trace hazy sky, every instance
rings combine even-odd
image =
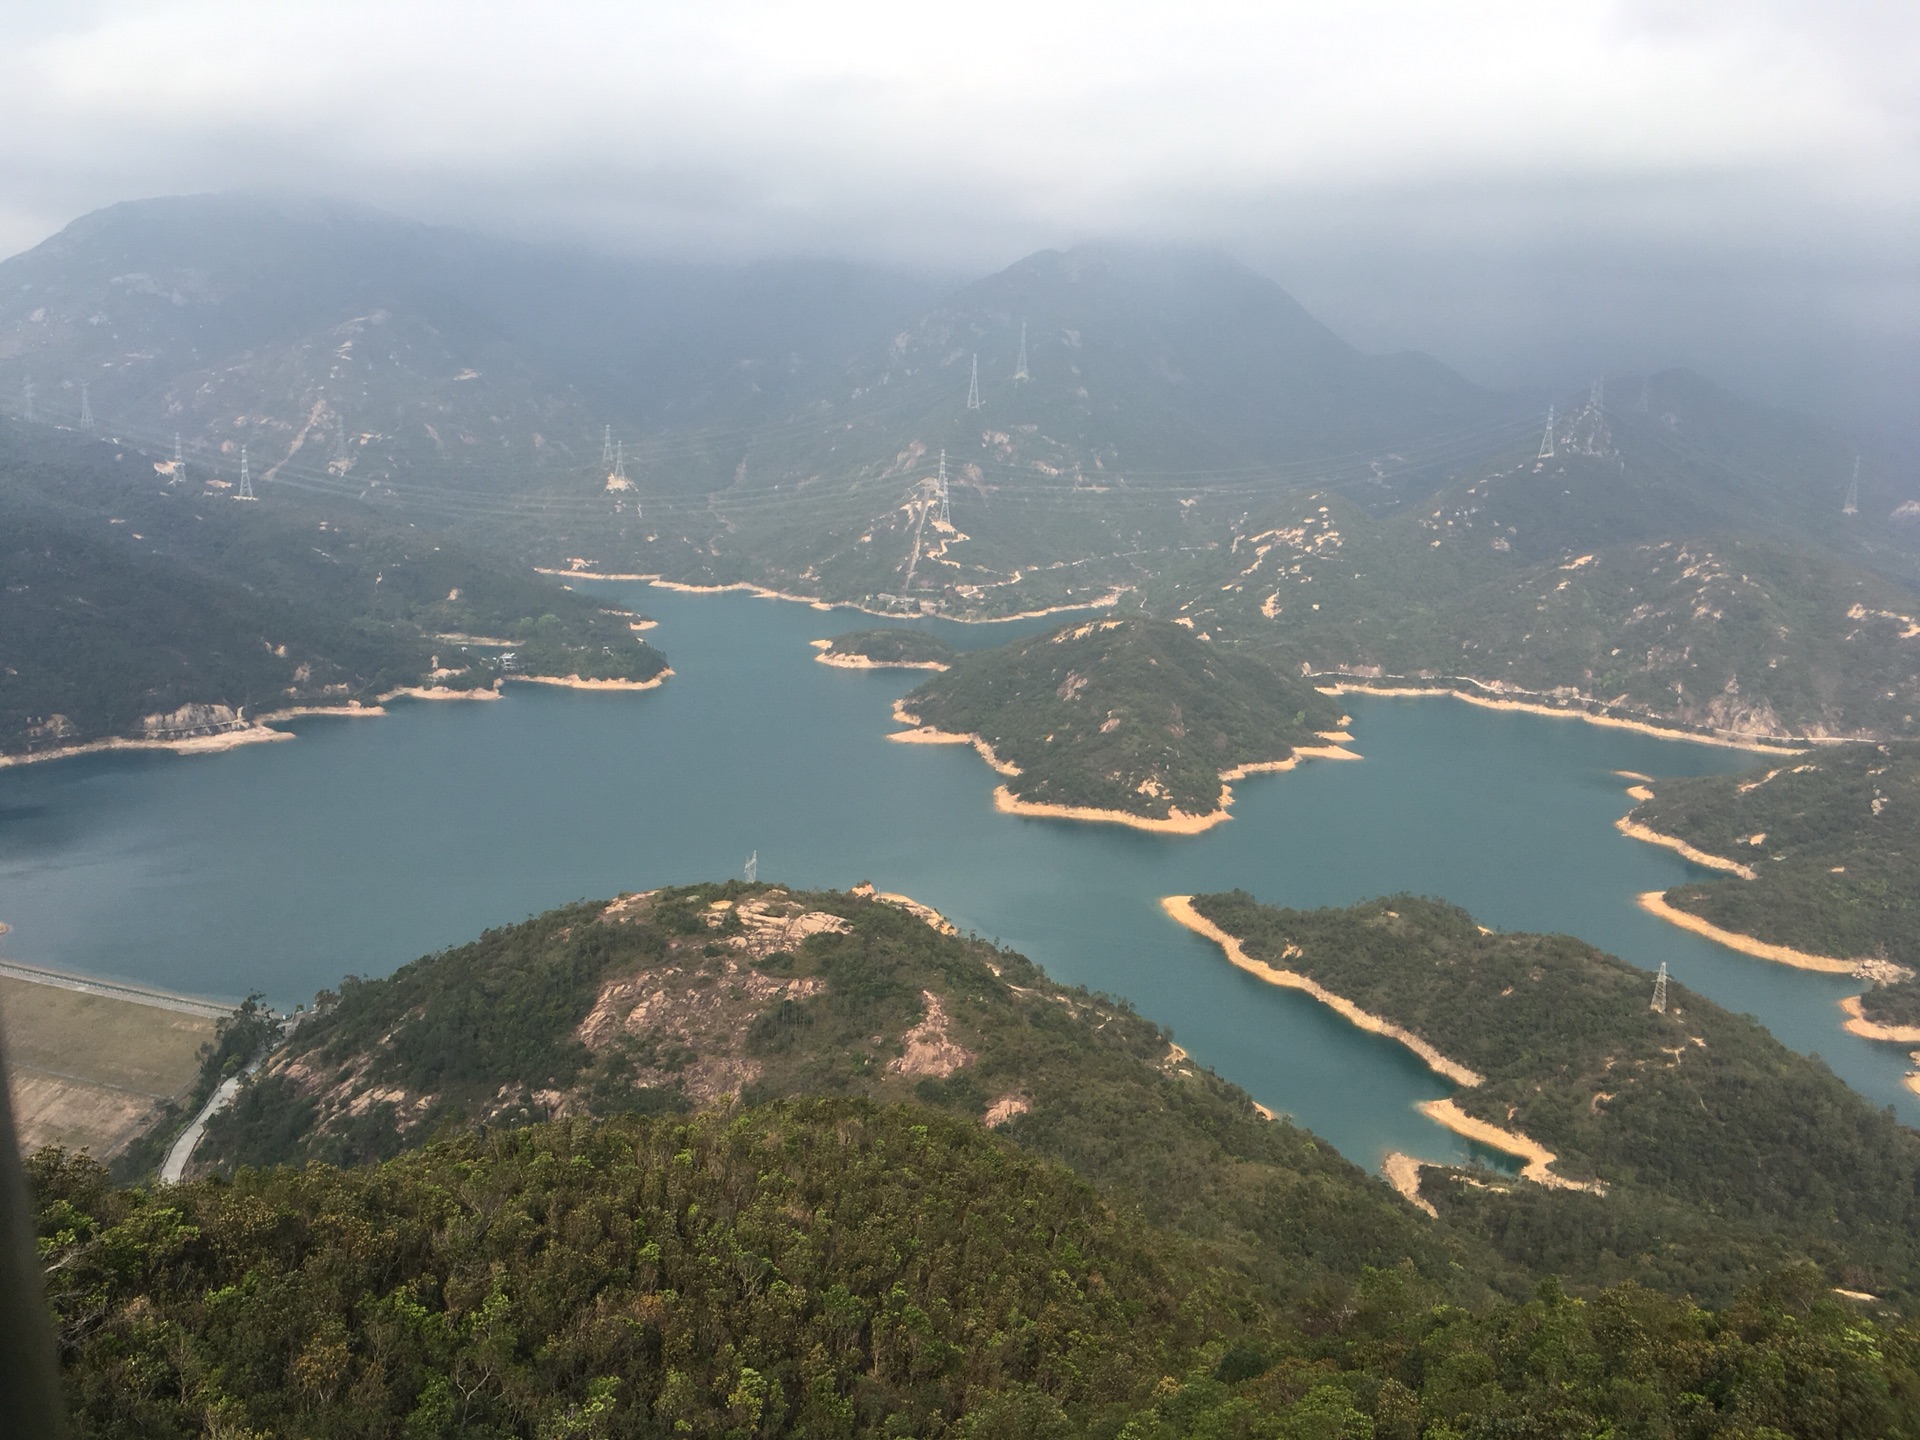
[[[1591,370],[1690,361],[1748,388],[1910,424],[1920,384],[1920,4],[1709,0],[1673,5],[1566,0],[1076,3],[552,4],[448,3],[102,3],[14,0],[0,9],[0,253],[26,248],[87,209],[134,196],[263,184],[349,196],[418,216],[656,253],[834,253],[963,272],[996,268],[1033,249],[1108,234],[1218,245],[1272,275],[1359,344],[1427,348],[1485,380],[1563,382]]]

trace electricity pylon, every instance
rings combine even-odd
[[[967,409],[975,411],[981,409],[983,403],[980,396],[978,377],[978,360],[977,353],[973,356],[972,363],[970,385],[967,401]]]

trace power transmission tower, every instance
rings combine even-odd
[[[748,884],[757,883],[757,849],[748,856],[744,866],[744,878]]]
[[[625,490],[631,486],[624,469],[624,441],[615,443],[614,462],[614,468],[611,478],[612,488]]]
[[[27,376],[23,380],[22,392],[25,421],[32,422],[34,418],[33,404],[35,395],[35,390],[31,377]]]
[[[92,431],[94,427],[94,419],[90,405],[90,388],[88,382],[82,382],[81,389],[81,398],[80,427],[83,431]]]
[[[1852,516],[1858,514],[1860,459],[1856,457],[1851,480],[1843,506],[1843,515]]]
[[[980,395],[978,380],[978,358],[976,353],[973,357],[969,392],[967,400],[967,409],[976,411],[982,408],[982,401]]]
[[[336,432],[332,460],[337,461],[344,461],[348,459],[347,443],[344,427],[344,417],[336,415]]]
[[[1655,1012],[1664,1014],[1667,1008],[1668,966],[1662,961],[1657,974],[1650,1009]]]
[[[614,443],[611,436],[611,429],[610,424],[605,427],[603,438],[603,449],[602,464],[608,464],[614,459]]]
[[[239,487],[235,498],[239,500],[252,501],[257,499],[252,487],[250,479],[248,452],[247,447],[242,447]]]
[[[174,439],[173,467],[169,483],[178,483],[184,479],[185,473],[184,459],[180,434],[176,432]]]
[[[1554,457],[1554,409],[1550,406],[1540,451],[1536,457],[1537,461],[1543,461]]]
[[[1023,319],[1021,326],[1021,336],[1016,367],[1012,377],[1013,382],[1025,382],[1030,380],[1028,365],[1026,337],[1027,333],[1027,325]]]
[[[945,468],[945,453],[943,448],[940,454],[938,474],[936,482],[937,525],[951,529],[949,494],[949,488]]]

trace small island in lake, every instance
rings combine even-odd
[[[1345,740],[1339,704],[1255,657],[1218,648],[1188,627],[1141,618],[1108,618],[1078,622],[990,650],[954,655],[949,669],[908,694],[896,708],[896,718],[915,728],[892,738],[915,743],[972,743],[1008,781],[995,797],[1000,808],[1013,813],[1126,823],[1145,828],[1192,833],[1225,819],[1231,796],[1225,782],[1259,771],[1289,769],[1300,755],[1356,758],[1331,741]]]
[[[895,668],[943,671],[949,669],[956,653],[951,645],[926,631],[901,627],[882,627],[852,632],[812,643],[820,653],[814,658],[821,663],[851,669]]]

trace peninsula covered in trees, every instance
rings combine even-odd
[[[1299,753],[1352,757],[1334,744],[1343,716],[1336,702],[1252,655],[1221,650],[1186,626],[1136,616],[1079,621],[993,649],[955,656],[949,669],[913,691],[898,704],[896,717],[915,728],[893,738],[921,742],[972,742],[1007,780],[996,801],[1011,812],[1115,820],[1174,830],[1198,830],[1227,817],[1228,781],[1256,771],[1290,768]]]
[[[1920,1135],[1870,1105],[1821,1063],[1784,1047],[1759,1025],[1673,983],[1663,1011],[1651,1008],[1654,977],[1569,936],[1490,933],[1456,907],[1408,896],[1369,901],[1347,910],[1276,910],[1237,892],[1181,899],[1195,927],[1221,941],[1235,961],[1275,982],[1306,988],[1410,1045],[1462,1087],[1427,1110],[1445,1124],[1527,1159],[1526,1178],[1507,1183],[1442,1168],[1426,1170],[1417,1193],[1440,1213],[1466,1224],[1519,1264],[1595,1280],[1620,1279],[1701,1292],[1792,1259],[1814,1260],[1840,1287],[1911,1302],[1920,1288]]]

